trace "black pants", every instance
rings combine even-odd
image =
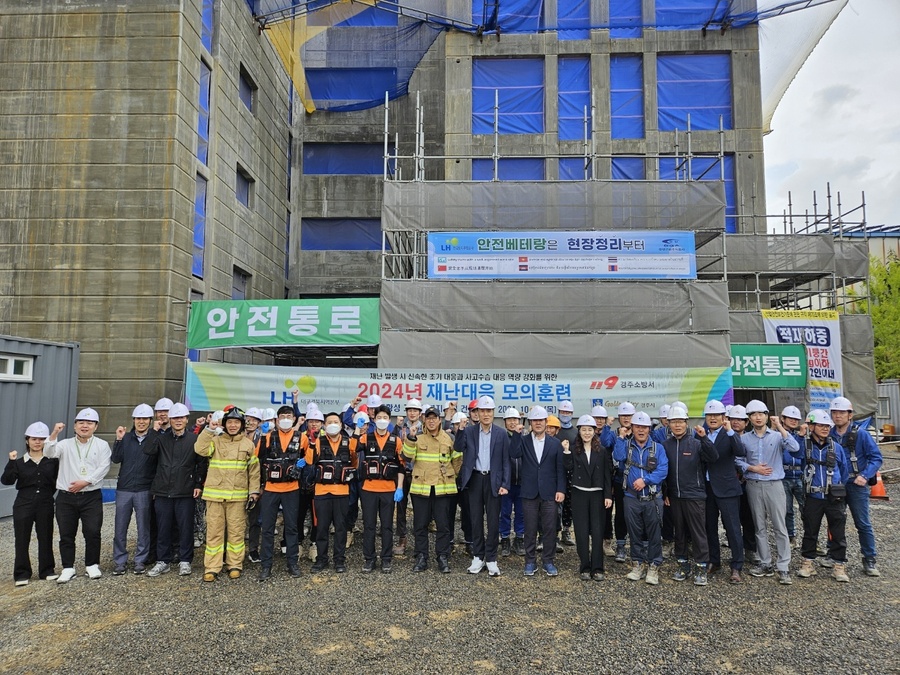
[[[472,523],[470,515],[470,509],[468,491],[459,489],[456,495],[452,495],[452,521],[455,525],[456,510],[458,505],[460,519],[460,523],[463,534],[463,541],[468,544],[471,544],[473,540]]]
[[[313,501],[314,493],[301,490],[299,493],[297,522],[298,526],[298,541],[302,546],[304,539],[303,528],[307,514],[312,514],[313,510]],[[308,535],[310,543],[316,543],[316,527],[311,517],[311,526]]]
[[[438,557],[444,556],[449,558],[452,542],[452,531],[456,502],[456,495],[435,495],[433,486],[430,496],[410,494],[413,506],[413,528],[415,540],[415,556],[423,555],[428,559],[429,539],[429,524],[433,519],[436,523],[435,552]]]
[[[359,480],[353,480],[349,485],[348,509],[346,513],[346,530],[349,532],[353,531],[357,521],[359,513],[359,506],[361,487]]]
[[[361,500],[363,519],[363,553],[365,561],[374,561],[376,556],[375,546],[376,530],[377,522],[380,518],[381,528],[381,546],[380,557],[382,564],[390,563],[392,559],[393,537],[393,511],[394,507],[393,492],[374,492],[363,489],[361,493]]]
[[[38,545],[38,575],[42,579],[55,573],[55,563],[52,538],[53,534],[54,503],[52,497],[31,496],[27,498],[20,492],[13,506],[13,522],[15,545],[14,580],[29,580],[33,573],[29,552],[32,530],[36,533]]]
[[[576,549],[580,562],[580,572],[604,572],[604,563],[603,542],[607,515],[607,511],[604,506],[605,493],[601,490],[597,491],[586,491],[572,488],[572,516],[576,542]]]
[[[663,517],[661,535],[663,541],[672,541],[676,538],[674,520],[671,506],[666,506],[664,502],[663,507]]]
[[[157,537],[156,560],[171,564],[173,557],[173,544],[177,543],[178,549],[178,558],[180,562],[192,562],[194,554],[193,541],[193,527],[195,504],[193,497],[172,498],[156,496],[154,500],[154,510],[156,514],[157,526]]]
[[[347,533],[347,513],[350,503],[347,495],[319,495],[314,498],[314,509],[317,525],[316,545],[317,549],[317,564],[328,564],[328,548],[330,527],[334,526],[333,556],[335,565],[341,565],[345,564]]]
[[[396,534],[398,538],[403,539],[407,538],[407,515],[409,500],[409,491],[411,483],[411,475],[407,473],[403,486],[403,499],[396,504]]]
[[[247,547],[249,551],[257,552],[260,550],[261,534],[261,513],[262,499],[258,499],[247,512]]]
[[[677,560],[687,560],[689,541],[693,542],[693,553],[694,563],[705,564],[709,562],[709,548],[706,530],[706,499],[683,499],[674,497],[669,499],[674,531],[674,554]]]
[[[97,565],[100,561],[101,534],[103,519],[103,510],[101,489],[72,493],[59,490],[56,501],[56,515],[60,537],[59,548],[63,568],[73,568],[75,560],[75,540],[80,520],[85,545],[85,566]]]
[[[742,570],[744,561],[744,550],[740,519],[740,497],[715,497],[707,482],[706,519],[707,542],[709,549],[709,563],[721,566],[721,550],[718,525],[720,516],[725,530],[728,543],[731,553],[731,560],[730,567],[735,570]]]
[[[522,499],[525,524],[524,540],[525,556],[525,563],[534,563],[536,559],[536,536],[539,528],[542,533],[541,541],[543,545],[542,558],[543,564],[552,564],[555,558],[557,537],[557,521],[559,510],[557,502],[549,500],[544,500],[539,497],[534,499]]]
[[[562,528],[569,528],[573,526],[573,516],[572,495],[571,476],[571,472],[566,472],[566,485],[565,498],[561,510],[561,524]]]
[[[467,487],[472,533],[473,555],[487,562],[496,562],[499,542],[499,520],[501,505],[501,500],[499,496],[493,494],[490,474],[482,474],[474,470]],[[552,525],[555,538],[556,526],[555,519]],[[487,522],[485,529],[485,518]]]
[[[745,487],[740,499],[740,509],[739,514],[742,531],[743,548],[745,552],[749,551],[755,553],[757,549],[755,521],[752,514],[746,492]]]
[[[283,513],[283,529],[286,546],[287,566],[295,566],[298,561],[299,548],[298,527],[299,490],[294,490],[287,492],[274,492],[266,490],[262,492],[261,503],[261,515],[262,519],[261,530],[261,566],[271,568],[273,563],[275,527],[278,513],[280,507]]]
[[[820,499],[807,494],[803,507],[802,516],[804,531],[801,550],[802,558],[815,559],[818,537],[823,516],[826,518],[828,528],[831,538],[829,545],[829,554],[833,560],[843,563],[847,561],[846,550],[846,538],[845,533],[847,504],[844,498],[834,498],[829,496],[824,499]]]
[[[613,494],[614,510],[606,510],[605,532],[608,537],[614,533],[617,542],[624,542],[627,535],[627,530],[624,505],[624,491],[622,485],[622,478],[620,475],[617,479],[614,475],[613,484]]]
[[[150,525],[149,530],[150,536],[148,556],[145,565],[151,567],[156,563],[157,559],[158,537],[158,526],[156,514],[155,503],[150,510]],[[155,497],[153,497],[154,503],[155,501]]]

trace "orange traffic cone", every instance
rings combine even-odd
[[[889,500],[889,496],[887,495],[883,481],[880,472],[876,472],[876,479],[877,481],[875,485],[871,487],[870,494],[871,499]]]

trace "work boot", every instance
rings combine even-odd
[[[876,566],[876,560],[873,558],[864,558],[863,561],[863,568],[866,575],[872,577],[880,577],[880,572]]]
[[[416,556],[416,560],[413,568],[413,572],[422,572],[426,570],[428,566],[426,557],[423,553]]]
[[[832,575],[834,579],[838,582],[843,582],[845,583],[850,581],[849,577],[847,573],[845,564],[836,562],[834,567],[832,571]]]
[[[370,573],[374,571],[375,567],[375,559],[366,560],[362,569],[362,573]]]
[[[513,542],[513,552],[518,556],[525,556],[524,543],[524,538],[517,536]]]
[[[693,583],[698,586],[703,586],[707,585],[708,581],[707,572],[707,565],[702,563],[697,565]]]
[[[615,548],[611,539],[605,539],[603,546],[604,554],[608,557],[614,557],[616,554]]]
[[[803,558],[799,569],[796,576],[803,578],[808,578],[817,574],[813,560],[805,558]]]
[[[397,544],[393,547],[392,552],[394,556],[404,555],[406,546],[406,537],[400,537],[397,542]]]
[[[658,585],[659,581],[659,565],[651,564],[648,568],[646,572],[646,583],[652,585]]]
[[[292,564],[294,565],[289,564],[287,568],[289,576],[293,578],[301,578],[301,572],[297,564]]]
[[[503,557],[509,557],[511,554],[511,542],[509,537],[500,539],[501,548],[500,555]]]
[[[438,569],[440,573],[450,573],[451,569],[449,563],[447,555],[439,555],[437,558]]]
[[[625,543],[616,543],[615,562],[625,563],[627,558],[626,555]]]
[[[679,559],[677,562],[677,567],[672,579],[678,582],[685,581],[689,573],[690,569],[688,560],[684,559]]]
[[[562,536],[561,541],[563,545],[570,546],[574,546],[575,542],[572,536],[571,529],[567,527],[562,530]]]
[[[311,562],[315,563],[317,558],[317,545],[314,543],[310,545],[308,557]]]
[[[263,582],[267,580],[271,577],[271,567],[261,567],[258,577],[258,581]]]
[[[819,565],[826,569],[830,569],[834,567],[835,561],[828,555],[819,561]]]
[[[647,565],[636,561],[634,561],[632,571],[625,577],[628,579],[634,581],[638,581],[642,579],[647,573]]]

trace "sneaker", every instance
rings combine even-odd
[[[382,562],[381,568],[381,572],[384,574],[388,574],[392,573],[392,564],[389,562]]]
[[[647,565],[636,561],[633,563],[633,567],[630,573],[626,575],[626,578],[633,581],[638,581],[642,579],[646,575],[647,571]]]
[[[543,565],[543,569],[548,576],[554,577],[558,575],[558,570],[556,566],[552,563],[548,563]]]
[[[645,583],[652,585],[658,585],[659,581],[659,565],[652,564],[647,568],[646,575]]]
[[[479,557],[474,557],[470,566],[467,570],[468,573],[473,574],[478,574],[484,569],[485,565],[484,561]]]
[[[339,574],[347,573],[347,569],[345,564],[336,564],[335,567],[335,572]]]
[[[126,572],[126,567],[123,565],[117,565],[114,569],[112,573],[115,576],[120,576],[125,574]]]
[[[426,556],[422,554],[417,555],[415,563],[412,571],[417,573],[427,570],[428,565]]]
[[[19,580],[15,580],[15,586],[19,587],[20,586],[27,586],[29,583],[29,579],[17,579]]]
[[[597,571],[599,572],[593,572],[591,576],[592,580],[596,582],[602,582],[605,578],[605,577],[604,573]]]
[[[698,565],[693,581],[694,585],[701,586],[706,586],[708,583],[707,569],[706,565]]]
[[[439,555],[437,558],[438,569],[440,573],[450,573],[451,571],[448,558],[446,555]]]
[[[836,562],[828,555],[819,561],[819,565],[824,568],[829,569],[833,568]]]
[[[317,558],[317,546],[314,542],[309,548],[308,557],[311,562],[315,563]]]
[[[267,580],[271,577],[271,567],[262,567],[258,575],[258,581],[263,582]]]
[[[183,561],[179,563],[179,576],[189,576],[192,571],[191,567],[191,563]]]
[[[672,577],[673,580],[677,582],[682,582],[686,580],[688,575],[689,569],[689,565],[687,560],[678,560],[676,570]]]
[[[511,554],[511,542],[509,537],[501,538],[501,548],[500,555],[503,557],[509,557]]]
[[[99,565],[95,564],[86,567],[85,571],[87,576],[91,579],[98,579],[102,577],[102,573],[99,567]]]
[[[746,553],[747,561],[752,565],[757,565],[761,564],[761,560],[758,554],[754,551],[750,551]]]
[[[254,563],[261,563],[261,558],[259,552],[255,550],[253,550],[248,553],[248,558],[249,562]]]
[[[832,576],[837,582],[841,582],[845,583],[851,581],[847,573],[845,564],[841,563],[836,563],[832,571]]]
[[[543,542],[539,539],[536,545],[536,551],[538,552],[542,552],[544,547]]]
[[[203,576],[203,581],[207,583],[214,582],[217,578],[217,574],[212,572],[205,572]]]
[[[194,548],[199,548],[204,545],[203,544],[204,542],[201,538],[195,537],[193,543]]]
[[[608,557],[614,557],[616,554],[615,548],[613,545],[612,540],[604,540],[603,548],[604,554]]]
[[[524,543],[524,538],[516,536],[513,542],[513,553],[518,556],[525,556]]]
[[[758,577],[769,577],[774,576],[774,568],[770,565],[764,565],[760,563],[753,566],[747,571],[751,576]]]
[[[561,543],[557,540],[556,544],[556,548],[555,552],[558,554],[562,554],[564,551],[564,549]]]
[[[71,580],[76,576],[76,572],[74,568],[63,568],[59,577],[55,580],[60,584],[67,583]]]
[[[574,546],[575,542],[572,536],[571,530],[568,528],[564,528],[562,532],[561,543],[566,546]]]
[[[360,572],[367,574],[373,572],[375,568],[375,560],[374,559],[370,560],[366,560]]]
[[[615,553],[615,562],[623,563],[627,561],[626,551],[624,543],[618,544],[617,542]]]
[[[792,585],[792,579],[789,571],[785,570],[784,571],[778,570],[778,580],[779,584],[784,585]]]
[[[591,576],[590,572],[586,571],[584,571],[579,574],[579,578],[583,581],[589,581],[591,580]]]
[[[154,566],[147,574],[148,577],[157,577],[170,571],[170,565],[162,561],[158,561]]]
[[[817,574],[814,564],[813,560],[805,558],[803,558],[799,569],[796,576],[803,578],[808,578]]]
[[[59,575],[52,573],[43,578],[44,580],[49,581],[57,580],[59,577]]]
[[[876,560],[873,558],[868,558],[863,560],[863,568],[866,576],[875,577],[880,577],[880,572],[876,566]]]
[[[526,563],[524,567],[524,576],[534,576],[536,571],[536,567],[535,563]]]
[[[240,578],[242,573],[243,572],[239,569],[234,568],[236,569],[233,569],[229,570],[228,575],[230,579],[235,580]]]
[[[133,573],[136,575],[140,575],[144,574],[146,570],[145,565],[140,563],[136,563],[133,569]]]
[[[496,577],[501,575],[501,573],[497,562],[488,562],[486,564],[489,577]]]

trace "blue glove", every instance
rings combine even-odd
[[[397,503],[401,502],[403,498],[404,494],[403,488],[402,487],[398,487],[395,491],[394,496],[394,502]]]
[[[270,432],[272,428],[272,426],[271,422],[267,421],[260,426],[261,433],[265,434]]]
[[[305,458],[300,458],[296,463],[296,468],[301,469],[307,465]]]

